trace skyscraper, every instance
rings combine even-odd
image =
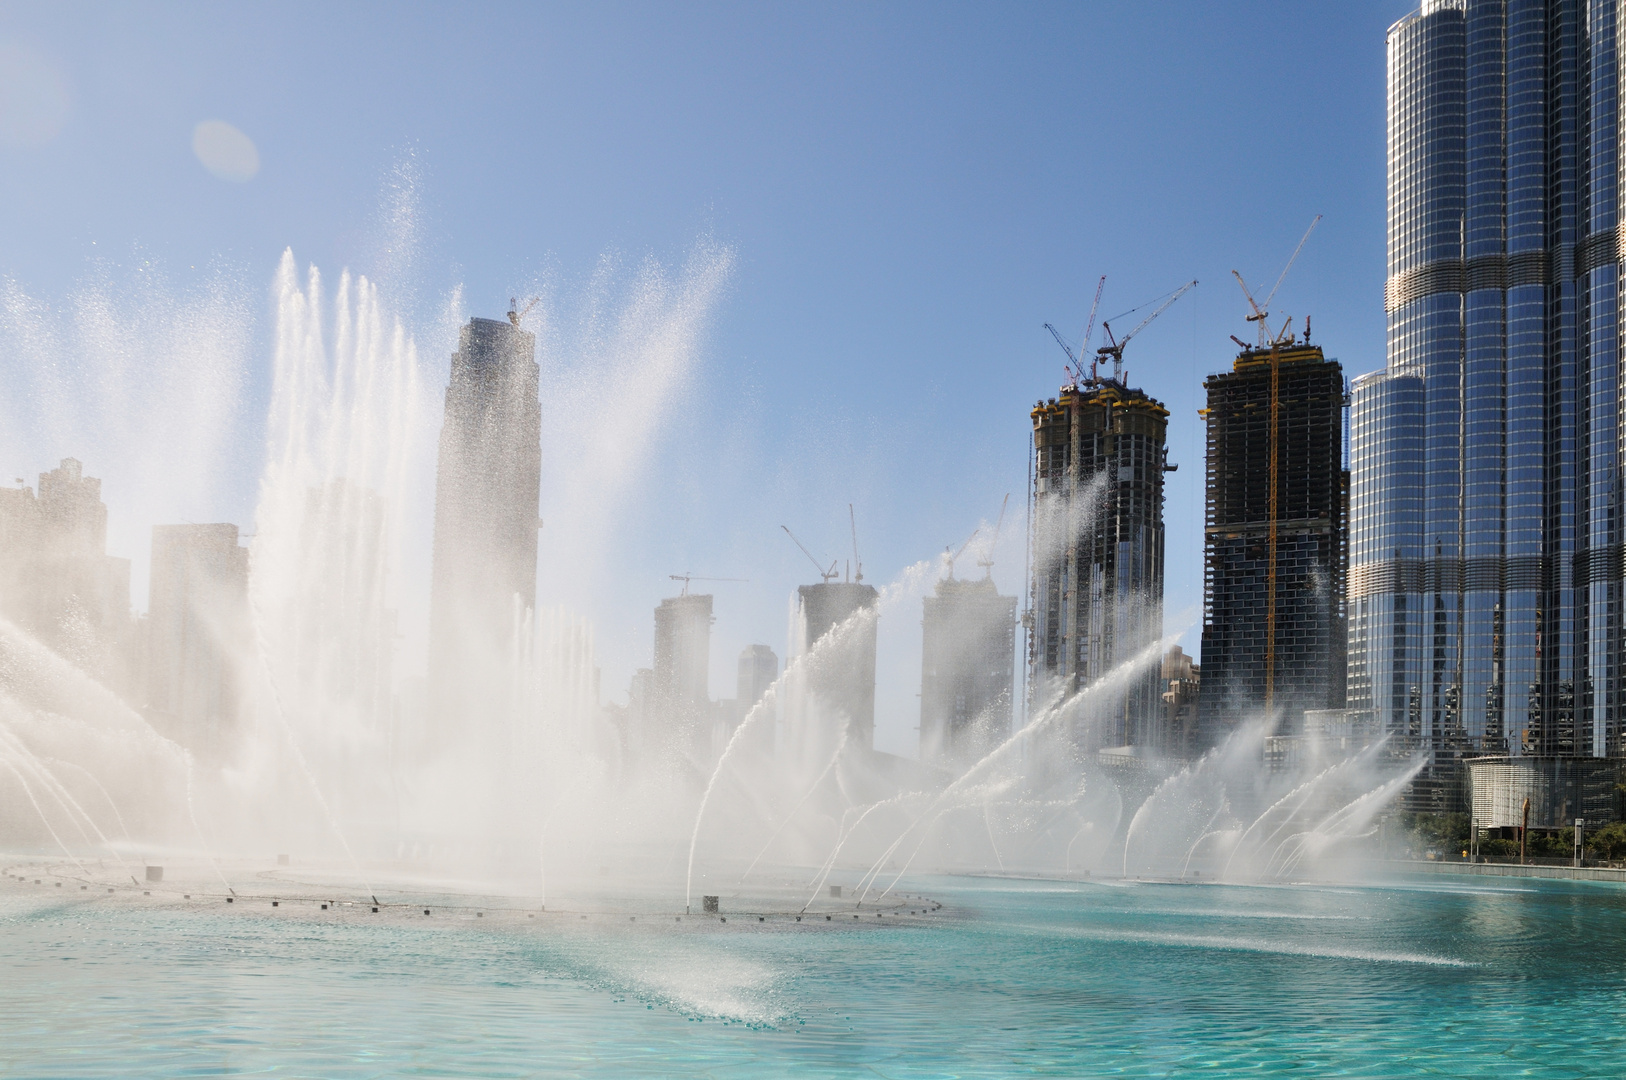
[[[980,580],[960,580],[951,576],[935,583],[934,595],[923,598],[920,759],[930,762],[975,762],[1010,735],[1015,651],[1016,597],[1000,596],[990,575]]]
[[[520,329],[512,312],[510,322],[473,318],[462,328],[458,352],[453,354],[438,459],[431,596],[429,669],[431,698],[440,724],[454,723],[471,709],[489,709],[499,704],[516,627],[535,604],[540,461],[539,367],[534,359],[535,336]]]
[[[1351,706],[1374,708],[1391,731],[1412,731],[1435,747],[1596,756],[1621,752],[1622,573],[1621,243],[1618,60],[1623,6],[1618,2],[1431,0],[1388,30],[1388,372],[1356,385],[1351,581]],[[1417,469],[1420,496],[1381,472],[1385,461]]]
[[[646,743],[672,752],[693,754],[699,761],[708,758],[711,744],[709,686],[710,636],[714,598],[708,594],[686,594],[662,600],[655,612],[654,661],[650,704],[652,712],[645,722],[654,726],[646,735]]]
[[[778,657],[768,645],[752,644],[743,648],[738,658],[736,706],[739,721],[743,723],[778,678]],[[751,744],[765,752],[772,752],[775,745],[774,733],[775,727],[773,711],[770,706],[769,714],[758,718],[750,735]]]
[[[1167,468],[1165,440],[1168,411],[1161,403],[1115,379],[1093,377],[1062,387],[1058,397],[1039,402],[1032,411],[1034,466],[1029,688],[1037,695],[1075,695],[1161,639],[1164,565],[1163,476]],[[1162,708],[1158,665],[1150,663],[1130,678],[1126,689],[1092,709],[1089,727],[1072,733],[1081,748],[1145,744]]]
[[[1342,459],[1343,380],[1341,367],[1308,342],[1287,341],[1266,348],[1243,348],[1230,370],[1206,379],[1207,465],[1201,719],[1204,743],[1215,744],[1248,717],[1274,713],[1283,732],[1295,734],[1305,709],[1342,708],[1345,700],[1345,478]]]
[[[806,760],[822,760],[846,739],[845,745],[872,751],[874,732],[878,593],[874,587],[857,582],[827,582],[797,587],[793,637],[805,659],[801,664],[795,706],[787,711],[793,752]]]
[[[217,758],[226,752],[239,720],[244,666],[253,654],[248,605],[248,550],[240,545],[238,527],[230,524],[181,524],[154,526],[147,624],[147,716],[164,733],[205,758]]]
[[[82,463],[72,458],[62,460],[58,468],[39,474],[38,495],[25,486],[0,490],[0,615],[11,621],[118,693],[134,689],[135,625],[130,608],[130,561],[106,554],[107,510],[101,499],[101,480],[83,475]]]

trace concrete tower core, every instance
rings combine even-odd
[[[509,322],[475,318],[462,328],[459,349],[453,354],[438,458],[431,599],[429,668],[431,703],[439,725],[466,721],[471,710],[493,707],[509,681],[502,677],[510,659],[514,629],[535,604],[540,462],[539,368],[534,359],[535,337]]]

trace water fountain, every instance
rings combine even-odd
[[[1259,768],[1261,724],[1169,776],[1127,782],[1098,756],[1105,703],[1159,660],[1169,641],[1155,641],[1074,696],[1037,685],[1025,719],[987,755],[954,771],[905,770],[849,740],[850,720],[819,688],[841,674],[845,645],[921,594],[942,570],[936,559],[906,567],[865,607],[796,655],[714,756],[640,756],[602,729],[593,674],[598,643],[592,623],[571,607],[513,607],[509,654],[493,658],[505,681],[487,709],[456,717],[433,716],[413,675],[423,643],[424,601],[415,582],[426,565],[441,377],[375,283],[346,273],[331,287],[287,253],[276,271],[268,414],[240,622],[208,627],[228,656],[242,705],[222,747],[202,749],[21,627],[0,621],[0,797],[18,806],[8,843],[50,847],[82,867],[87,858],[142,865],[160,852],[230,890],[248,852],[293,850],[374,902],[388,883],[429,879],[508,891],[549,910],[568,898],[640,898],[692,910],[698,893],[806,913],[832,901],[831,876],[850,875],[841,904],[889,904],[906,876],[930,870],[1067,877],[1288,878],[1363,837],[1406,773],[1375,751],[1307,773],[1266,777]],[[586,335],[593,348],[572,348],[554,300],[513,315],[538,328],[549,405],[573,448],[554,467],[564,552],[587,567],[600,557],[594,537],[613,526],[613,498],[655,440],[646,427],[628,441],[607,441],[568,406],[647,375],[644,358],[677,382],[693,359],[695,336],[727,272],[727,255],[704,247],[677,281],[643,277],[625,311]],[[97,301],[91,321],[115,340],[112,385],[126,384],[131,350],[109,301]],[[240,332],[204,335],[229,346],[215,385],[235,385],[248,365]],[[232,428],[235,398],[226,393],[208,414],[212,431]],[[765,756],[755,732],[774,723],[796,735]],[[159,437],[123,423],[121,436],[143,455]]]

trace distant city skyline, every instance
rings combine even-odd
[[[110,552],[132,559],[139,604],[153,523],[233,520],[251,532],[264,435],[271,329],[264,292],[283,248],[320,267],[331,290],[345,266],[382,282],[385,301],[405,315],[432,385],[442,382],[462,317],[501,318],[509,297],[534,285],[557,314],[549,332],[573,348],[545,358],[545,378],[565,378],[604,252],[621,266],[604,287],[618,303],[638,294],[645,256],[675,269],[703,236],[731,250],[733,265],[672,391],[684,402],[662,420],[611,504],[614,566],[585,568],[563,533],[544,537],[540,596],[594,618],[608,688],[646,664],[648,605],[675,571],[750,578],[718,611],[710,682],[726,686],[741,647],[785,640],[785,599],[806,579],[802,556],[775,533],[786,522],[819,552],[845,550],[844,504],[856,502],[870,581],[883,582],[963,537],[1025,483],[1023,407],[1055,390],[1063,358],[1042,323],[1078,337],[1096,277],[1108,274],[1102,314],[1110,317],[1194,277],[1203,282],[1130,350],[1130,379],[1170,406],[1171,506],[1199,506],[1201,377],[1226,365],[1246,308],[1228,273],[1273,279],[1313,214],[1327,215],[1279,298],[1291,313],[1311,312],[1327,351],[1355,375],[1383,364],[1383,33],[1411,4],[1345,8],[1036,7],[999,13],[928,6],[819,12],[510,7],[458,16],[360,7],[321,14],[322,34],[307,32],[317,8],[239,13],[8,8],[0,36],[54,64],[68,93],[52,137],[0,139],[0,267],[19,300],[0,314],[0,370],[26,391],[0,411],[0,455],[22,476],[74,455],[108,483]],[[903,754],[915,747],[920,642],[883,619],[878,644],[878,743]],[[193,390],[176,396],[163,381],[87,387],[101,403],[66,410],[41,356],[87,364],[182,362]],[[1314,61],[1318,93],[1279,101],[1235,76],[1236,59],[1258,49],[1258,25],[1275,27],[1274,50]],[[193,153],[198,123],[226,121],[256,144],[259,169],[249,180],[222,179]],[[1165,611],[1193,654],[1202,579],[1197,558],[1171,560]],[[1022,531],[1007,521],[993,573],[1002,593],[1019,591]],[[427,590],[401,602],[405,658],[426,648]],[[1169,514],[1171,551],[1199,550],[1201,514]],[[169,327],[207,328],[207,341],[178,346]],[[134,457],[121,447],[151,430],[150,448]],[[457,319],[442,314],[460,284]],[[660,458],[660,484],[642,466]]]

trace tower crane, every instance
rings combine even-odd
[[[849,503],[849,510],[854,559],[854,583],[862,583],[863,579],[861,560],[859,556],[856,535],[856,522],[853,504]]]
[[[541,297],[534,297],[527,303],[523,309],[519,309],[517,298],[511,297],[510,302],[510,309],[507,313],[507,317],[513,326],[519,327],[521,321],[540,301]]]
[[[822,564],[800,540],[789,530],[787,525],[780,526],[813,564],[825,583],[829,583],[833,579],[837,578],[841,575],[836,569],[839,560],[833,559],[827,571]]]
[[[1258,348],[1262,349],[1271,347],[1279,342],[1292,343],[1291,318],[1286,321],[1280,330],[1273,333],[1268,323],[1270,304],[1323,215],[1318,214],[1312,221],[1291,256],[1271,291],[1262,303],[1257,302],[1239,272],[1235,270],[1231,271],[1238,282],[1251,309],[1251,314],[1245,316],[1246,321],[1257,324]],[[1305,324],[1308,331],[1308,316]]]
[[[1044,324],[1069,358],[1069,364],[1066,368],[1069,378],[1075,384],[1083,378],[1081,357],[1087,351],[1106,278],[1103,274],[1098,281],[1087,322],[1077,353],[1069,346],[1055,327],[1049,323]]]
[[[709,577],[686,573],[682,575],[671,574],[667,576],[672,580],[684,582],[682,591],[680,595],[687,596],[689,582],[693,580],[721,582],[732,582],[747,583],[749,579],[740,579],[725,577]]]
[[[1096,349],[1096,359],[1092,364],[1092,377],[1094,372],[1094,365],[1100,362],[1102,358],[1110,358],[1113,365],[1113,381],[1122,382],[1122,354],[1129,341],[1143,330],[1189,290],[1199,284],[1195,279],[1166,295],[1155,309],[1121,339],[1114,338],[1108,319],[1102,321],[1102,329],[1108,343]],[[1122,314],[1127,315],[1141,309],[1137,307]]]
[[[1279,530],[1280,357],[1281,349],[1294,343],[1290,316],[1278,331],[1273,333],[1268,323],[1270,304],[1322,216],[1318,214],[1310,224],[1263,304],[1256,301],[1239,272],[1232,270],[1252,311],[1245,320],[1258,324],[1258,349],[1269,349],[1270,378],[1268,431],[1269,451],[1267,521],[1267,585],[1266,608],[1265,707],[1267,717],[1273,708],[1276,640]],[[1308,342],[1309,320],[1306,316],[1306,337]],[[1245,352],[1251,348],[1243,344]]]
[[[982,557],[977,560],[977,564],[985,569],[985,579],[991,578],[991,569],[993,565],[993,553],[998,541],[1009,499],[1009,493],[1007,493],[1002,502],[1001,509],[992,538]]]
[[[950,554],[950,546],[945,546],[944,553],[949,565],[949,577],[952,581],[954,575],[954,567],[959,557],[961,557],[981,530],[980,524],[961,546],[958,550]]]

